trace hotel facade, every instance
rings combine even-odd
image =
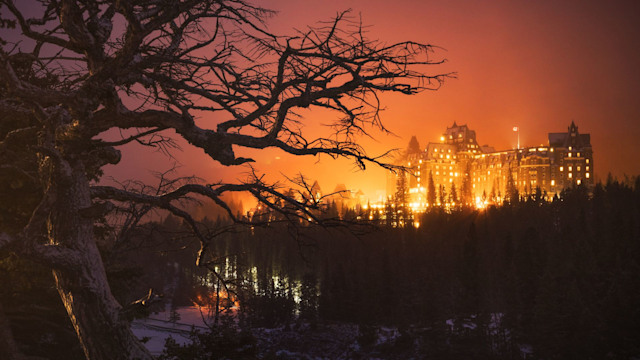
[[[454,206],[458,204],[474,205],[481,207],[491,203],[499,203],[514,196],[539,196],[549,200],[566,188],[578,185],[593,186],[593,153],[590,141],[590,134],[580,134],[576,125],[572,122],[565,133],[548,133],[548,144],[544,146],[526,147],[496,152],[492,147],[478,145],[475,132],[466,125],[459,125],[455,123],[442,134],[439,142],[431,142],[422,150],[414,136],[411,140],[408,149],[400,164],[406,167],[409,171],[391,175],[388,191],[393,189],[395,197],[400,192],[413,211],[423,211],[430,206]]]

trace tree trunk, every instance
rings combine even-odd
[[[129,323],[121,312],[121,306],[111,293],[103,263],[96,242],[93,231],[94,219],[81,216],[81,210],[91,205],[89,182],[81,162],[77,161],[73,164],[71,178],[53,180],[51,185],[56,189],[56,206],[49,219],[49,238],[51,243],[73,250],[75,254],[72,267],[54,269],[53,273],[59,293],[87,358],[92,360],[135,359],[152,359],[151,355],[132,333]]]

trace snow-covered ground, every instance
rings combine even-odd
[[[395,359],[405,355],[412,355],[411,347],[418,351],[421,345],[414,339],[406,345],[406,350],[395,345],[402,337],[397,327],[376,327],[373,340],[364,349],[358,339],[360,331],[358,325],[345,323],[326,323],[313,329],[307,323],[297,323],[290,326],[272,329],[256,328],[252,329],[253,336],[255,336],[260,355],[269,352],[282,358],[299,359],[329,358],[336,359],[346,359],[357,357],[390,358]],[[154,356],[161,354],[164,348],[166,339],[171,336],[178,344],[184,345],[190,341],[189,336],[192,328],[204,332],[209,330],[205,322],[210,320],[195,306],[178,308],[174,314],[167,308],[164,312],[155,313],[144,319],[138,319],[132,322],[132,331],[141,340]],[[477,329],[476,316],[462,319],[449,319],[444,322],[452,335],[460,331],[473,331]],[[491,316],[488,328],[490,335],[497,336],[502,320],[502,314],[496,313]],[[521,357],[527,359],[533,351],[530,345],[520,344]],[[416,334],[426,329],[412,328],[411,332]],[[380,353],[379,349],[391,349],[392,353]],[[509,331],[505,331],[502,336],[510,337]]]
[[[143,340],[145,345],[153,355],[159,355],[162,351],[164,347],[166,339],[170,336],[179,344],[184,344],[188,342],[190,330],[193,328],[204,331],[208,330],[203,320],[203,316],[198,307],[193,306],[191,307],[183,307],[176,310],[177,316],[172,317],[171,311],[167,310],[162,312],[151,314],[147,319],[137,319],[133,321],[131,327],[133,332],[139,339]]]

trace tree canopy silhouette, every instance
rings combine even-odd
[[[3,197],[12,200],[3,204],[0,247],[42,263],[52,268],[57,288],[88,359],[151,359],[149,353],[132,334],[121,305],[112,297],[94,233],[94,222],[125,201],[167,210],[190,225],[202,243],[199,262],[206,263],[207,239],[177,200],[192,193],[208,197],[234,215],[221,196],[228,192],[248,191],[260,201],[291,216],[313,217],[314,197],[291,198],[265,182],[257,174],[240,183],[198,184],[193,182],[166,187],[164,192],[139,192],[97,184],[105,165],[118,163],[123,155],[118,147],[133,142],[170,151],[175,137],[182,137],[192,146],[203,149],[212,160],[228,166],[253,162],[251,158],[236,156],[236,149],[278,148],[293,155],[325,155],[353,159],[361,168],[370,163],[387,166],[380,157],[369,155],[354,139],[376,127],[385,130],[380,118],[379,92],[410,94],[439,88],[448,74],[428,74],[429,67],[443,62],[431,59],[433,46],[409,41],[389,45],[366,37],[360,22],[349,18],[348,13],[339,13],[334,20],[284,37],[270,33],[264,23],[274,13],[243,0],[145,0],[133,2],[114,0],[43,0],[31,3],[2,0],[0,6],[1,51],[0,60],[1,173]],[[331,137],[315,137],[305,132],[305,121],[295,112],[303,108],[330,109],[335,115]],[[119,141],[106,141],[102,135],[113,129],[127,130]],[[20,200],[13,194],[22,192],[30,194],[24,205],[12,206]],[[194,121],[195,116],[213,120],[203,128]]]

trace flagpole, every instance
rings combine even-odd
[[[520,145],[519,132],[519,128],[518,126],[517,137],[517,148],[519,151]]]

